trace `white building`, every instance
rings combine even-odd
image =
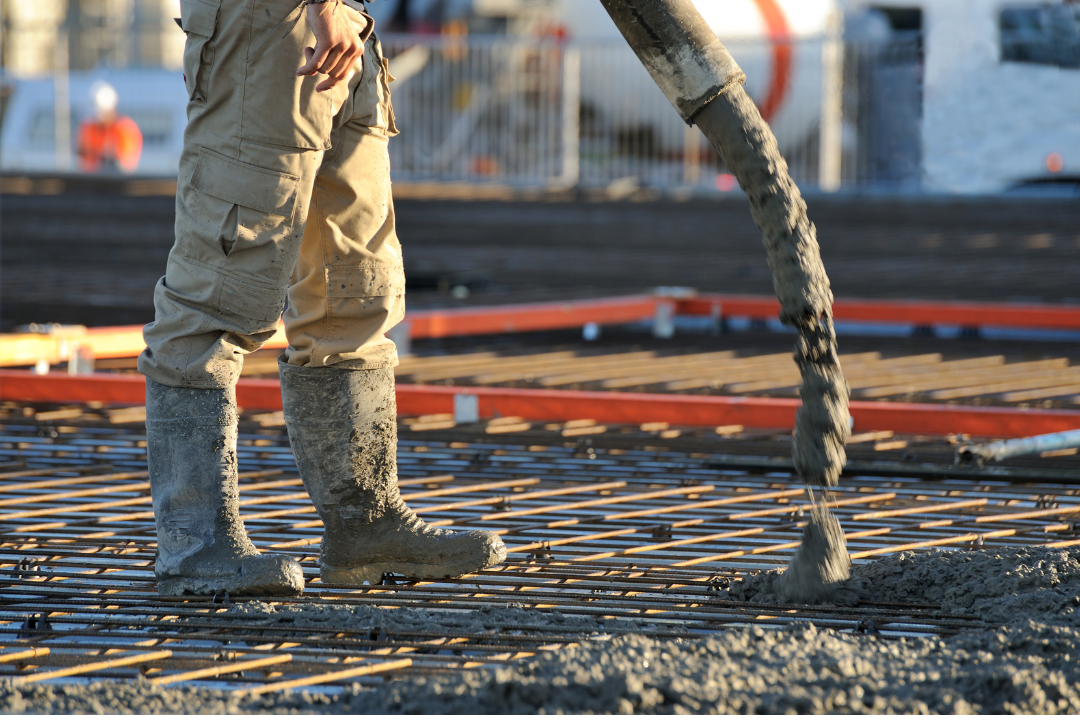
[[[3,50],[2,55],[4,70],[11,75],[25,77],[49,73],[53,69],[57,48],[58,32],[66,17],[67,9],[65,0],[54,0],[50,2],[3,2],[2,9]]]

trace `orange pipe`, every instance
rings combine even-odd
[[[403,415],[453,413],[455,394],[477,395],[480,417],[519,416],[528,420],[563,421],[588,417],[602,423],[641,424],[647,422],[665,422],[682,426],[708,427],[726,425],[791,430],[800,401],[795,399],[554,390],[490,387],[454,387],[399,384],[397,390],[398,412]],[[891,430],[898,433],[933,434],[964,433],[980,437],[1010,438],[1080,429],[1080,411],[906,403],[852,401],[850,407],[856,432]],[[31,402],[98,402],[144,404],[144,378],[135,374],[39,375],[25,371],[0,370],[0,400]],[[280,410],[282,406],[278,380],[240,379],[237,388],[238,405],[249,410]]]

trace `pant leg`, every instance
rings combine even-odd
[[[175,387],[220,388],[233,384],[241,371],[243,355],[259,348],[275,331],[303,236],[316,172],[328,148],[335,118],[350,94],[344,85],[322,94],[314,91],[321,77],[296,77],[295,72],[304,62],[303,48],[315,44],[300,0],[184,0],[181,23],[187,35],[184,62],[186,88],[189,95],[188,118],[179,170],[176,211],[176,240],[165,271],[155,290],[155,320],[144,329],[147,348],[139,359],[139,371],[159,383]]]
[[[398,363],[395,345],[383,335],[404,317],[404,277],[401,248],[397,237],[390,183],[388,139],[396,133],[388,85],[390,78],[377,36],[370,37],[365,45],[362,71],[350,84],[350,92],[331,132],[331,145],[315,179],[310,216],[289,290],[289,305],[284,318],[290,344],[285,357],[290,365],[316,367],[335,366],[354,369],[392,367]]]

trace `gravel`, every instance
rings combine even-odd
[[[907,639],[898,641],[821,630],[804,623],[779,632],[757,628],[734,630],[692,642],[656,641],[634,634],[603,643],[590,642],[517,666],[474,672],[449,680],[420,679],[390,683],[374,695],[369,712],[530,713],[824,713],[1080,713],[1080,634],[1074,629],[1027,622],[1007,630],[975,633],[948,639]]]
[[[49,685],[14,689],[7,680],[0,682],[0,711],[11,713],[673,713],[1080,713],[1080,549],[1008,548],[982,551],[937,551],[900,554],[853,568],[853,582],[876,599],[937,604],[944,610],[980,617],[987,627],[946,638],[889,639],[873,634],[843,633],[800,622],[782,629],[734,628],[692,640],[656,640],[644,636],[650,627],[513,608],[465,613],[335,606],[275,607],[256,602],[236,606],[231,613],[271,625],[296,622],[399,631],[437,627],[480,632],[533,625],[582,639],[577,645],[510,665],[447,675],[405,677],[370,689],[356,685],[337,695],[303,692],[251,699],[200,688],[161,689],[144,682]],[[762,573],[730,589],[731,597],[767,601],[770,574]]]

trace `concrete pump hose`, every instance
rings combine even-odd
[[[800,394],[804,403],[797,414],[793,450],[796,468],[804,479],[828,487],[836,484],[846,459],[844,445],[849,432],[848,387],[840,368],[831,316],[832,292],[821,258],[814,225],[808,219],[806,206],[779,151],[775,137],[744,88],[745,75],[690,0],[600,0],[610,16],[671,103],[687,122],[698,125],[747,194],[755,223],[761,229],[783,323],[800,331],[794,354],[803,379]]]

